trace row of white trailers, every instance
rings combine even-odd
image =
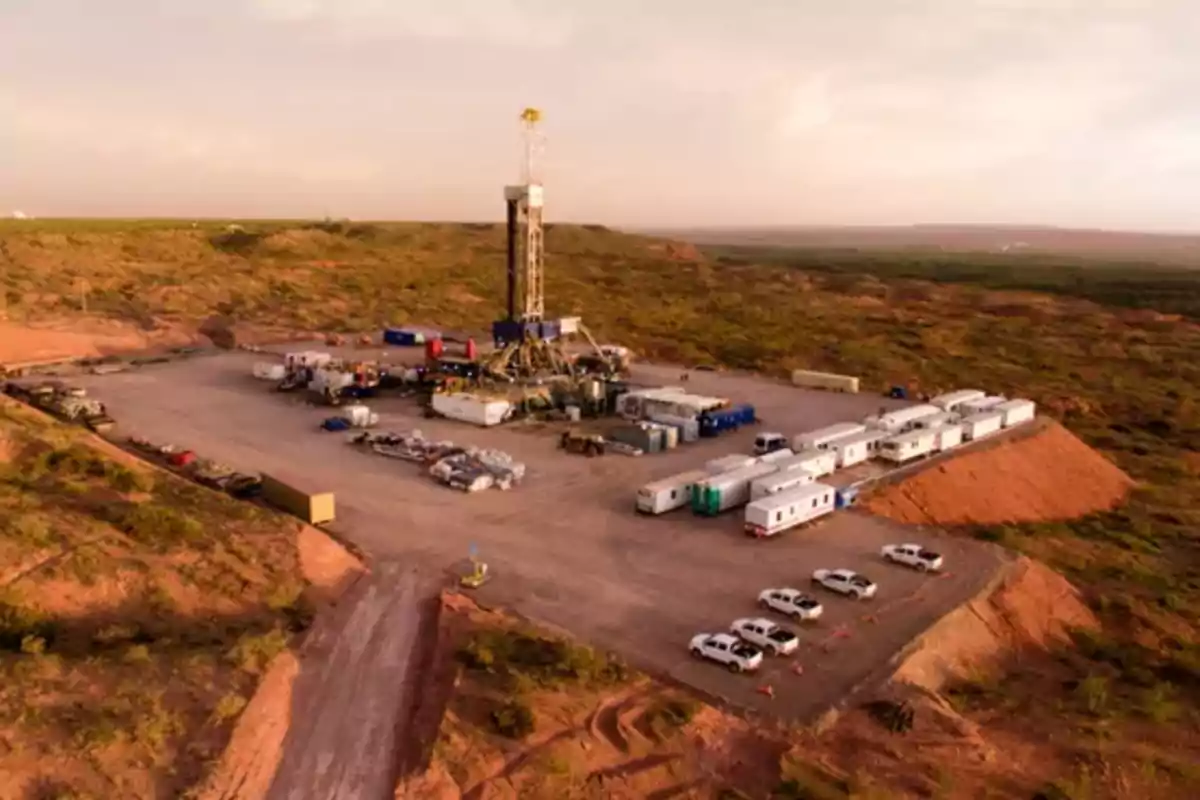
[[[745,504],[745,532],[757,536],[771,536],[833,512],[839,505],[839,490],[816,479],[875,457],[900,465],[956,447],[966,441],[976,441],[1003,429],[1033,420],[1036,408],[1032,401],[988,397],[982,392],[968,390],[934,399],[929,404],[901,410],[870,421],[872,425],[847,422],[796,436],[793,449],[782,449],[760,456],[731,455],[709,461],[706,467],[649,483],[638,492],[636,507],[641,513],[660,514],[690,505],[695,513],[711,516]]]

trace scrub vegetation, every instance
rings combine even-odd
[[[1196,702],[1200,693],[1200,360],[1200,272],[1142,263],[1110,263],[1037,255],[873,253],[765,248],[694,247],[587,226],[554,225],[547,235],[547,305],[553,315],[582,315],[598,337],[628,345],[646,359],[783,373],[798,367],[862,375],[865,392],[900,384],[918,392],[969,386],[1030,398],[1140,482],[1128,504],[1119,510],[1066,522],[994,526],[963,531],[1035,556],[1064,573],[1081,589],[1103,622],[1103,631],[1081,638],[1079,651],[1061,658],[1063,677],[1052,685],[1019,667],[1003,682],[963,687],[957,700],[972,719],[1031,714],[1057,747],[1069,747],[1081,768],[1052,789],[1075,797],[1084,782],[1097,797],[1114,761],[1137,765],[1161,791],[1196,791]],[[232,230],[223,222],[0,222],[0,291],[10,325],[56,325],[89,314],[144,327],[192,325],[219,311],[243,323],[310,331],[376,331],[382,324],[423,323],[449,328],[483,329],[502,311],[504,286],[502,225],[245,222]],[[108,492],[159,492],[117,475],[101,475],[74,455],[62,455],[68,470],[4,484],[6,503],[26,503],[20,515],[4,522],[5,542],[53,542],[56,529],[41,505],[30,505],[31,481],[51,481],[54,500],[128,541],[154,540],[154,549],[205,545],[189,521],[199,511],[173,502],[134,514],[91,511],[100,481],[113,483]],[[517,734],[524,730],[523,713],[506,706],[493,722]],[[84,560],[66,560],[59,568],[88,571]]]

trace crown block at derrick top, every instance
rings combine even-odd
[[[335,504],[333,492],[322,489],[302,477],[289,475],[281,472],[273,475],[263,475],[262,497],[271,504],[296,516],[311,524],[321,524],[333,522],[335,518]]]

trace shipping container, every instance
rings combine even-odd
[[[691,501],[692,487],[709,476],[705,470],[694,470],[651,482],[638,491],[636,502],[636,510],[642,513],[656,515],[687,506]]]
[[[1002,428],[1004,415],[995,411],[984,411],[965,417],[962,421],[964,440],[975,441],[997,432]]]
[[[640,425],[647,429],[659,431],[662,437],[662,450],[668,450],[673,449],[679,445],[679,429],[674,426],[653,422],[644,422]]]
[[[326,491],[314,491],[304,488],[304,483],[296,479],[262,475],[262,497],[273,505],[294,515],[311,524],[319,525],[334,521],[335,517],[334,493]]]
[[[488,427],[503,423],[511,414],[514,406],[508,401],[503,399],[482,397],[464,393],[447,393],[437,392],[432,395],[432,410],[448,418],[479,426]]]
[[[806,370],[795,370],[792,374],[792,383],[798,386],[850,393],[857,393],[859,389],[859,378],[851,376]]]
[[[661,430],[643,427],[639,425],[625,425],[613,429],[606,434],[607,438],[635,447],[646,453],[657,453],[663,449],[663,434]]]
[[[680,430],[680,440],[685,443],[696,442],[699,437],[699,423],[694,417],[690,418],[666,414],[650,414],[647,419],[657,423],[674,426]]]
[[[754,456],[738,454],[732,454],[710,460],[705,465],[705,470],[710,475],[716,475],[751,466],[759,462]]]
[[[709,477],[693,486],[692,507],[695,513],[707,516],[714,516],[724,511],[747,503],[750,498],[750,485],[754,480],[777,471],[771,464],[754,464],[748,467]]]
[[[818,482],[789,491],[762,498],[747,505],[745,512],[744,528],[747,534],[756,537],[767,537],[804,524],[834,511],[836,502],[836,490],[832,487]]]
[[[990,410],[1008,399],[1003,396],[989,396],[965,402],[960,405],[957,410],[960,415],[967,416]]]
[[[895,464],[903,464],[934,453],[936,448],[937,435],[935,431],[914,430],[893,436],[883,441],[879,449],[879,457]]]
[[[778,472],[764,476],[753,481],[750,488],[750,495],[751,501],[757,500],[769,495],[782,493],[815,482],[816,476],[806,470],[798,468],[782,472]]]
[[[939,452],[943,452],[958,446],[962,443],[964,436],[964,427],[960,424],[951,424],[940,427],[933,431],[936,436],[935,448]]]
[[[798,452],[805,450],[824,450],[831,442],[866,431],[866,426],[860,423],[842,422],[797,435],[793,439],[793,449]]]
[[[903,432],[919,419],[941,413],[941,409],[936,406],[923,404],[885,413],[874,419],[874,427],[894,433]]]
[[[399,346],[412,347],[424,345],[427,339],[426,335],[422,332],[406,329],[389,328],[384,330],[383,335],[383,342],[390,345]]]
[[[742,404],[725,408],[709,410],[702,413],[699,417],[700,433],[701,437],[711,437],[730,430],[738,430],[741,426],[751,424],[756,421],[755,410],[753,406],[748,404]]]
[[[796,455],[794,451],[787,447],[770,451],[756,456],[757,463],[766,463],[777,464],[792,458]]]
[[[956,410],[960,406],[965,403],[981,399],[985,397],[986,393],[980,390],[970,389],[964,389],[942,394],[934,397],[929,402],[947,412]]]
[[[912,422],[907,426],[906,430],[932,430],[958,421],[959,415],[948,411],[944,411],[923,417]]]
[[[1036,412],[1036,406],[1034,402],[1026,399],[1012,399],[994,406],[991,410],[1003,414],[1002,426],[1006,428],[1033,420]]]

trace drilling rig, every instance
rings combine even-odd
[[[537,166],[537,159],[542,143],[539,127],[542,115],[538,109],[526,108],[521,115],[523,154],[520,184],[505,186],[507,247],[506,254],[507,298],[506,317],[493,323],[494,351],[484,364],[485,370],[492,376],[509,381],[559,377],[578,378],[575,362],[563,351],[563,337],[578,334],[586,339],[602,363],[612,363],[577,317],[549,320],[545,318],[544,275],[544,192]]]

